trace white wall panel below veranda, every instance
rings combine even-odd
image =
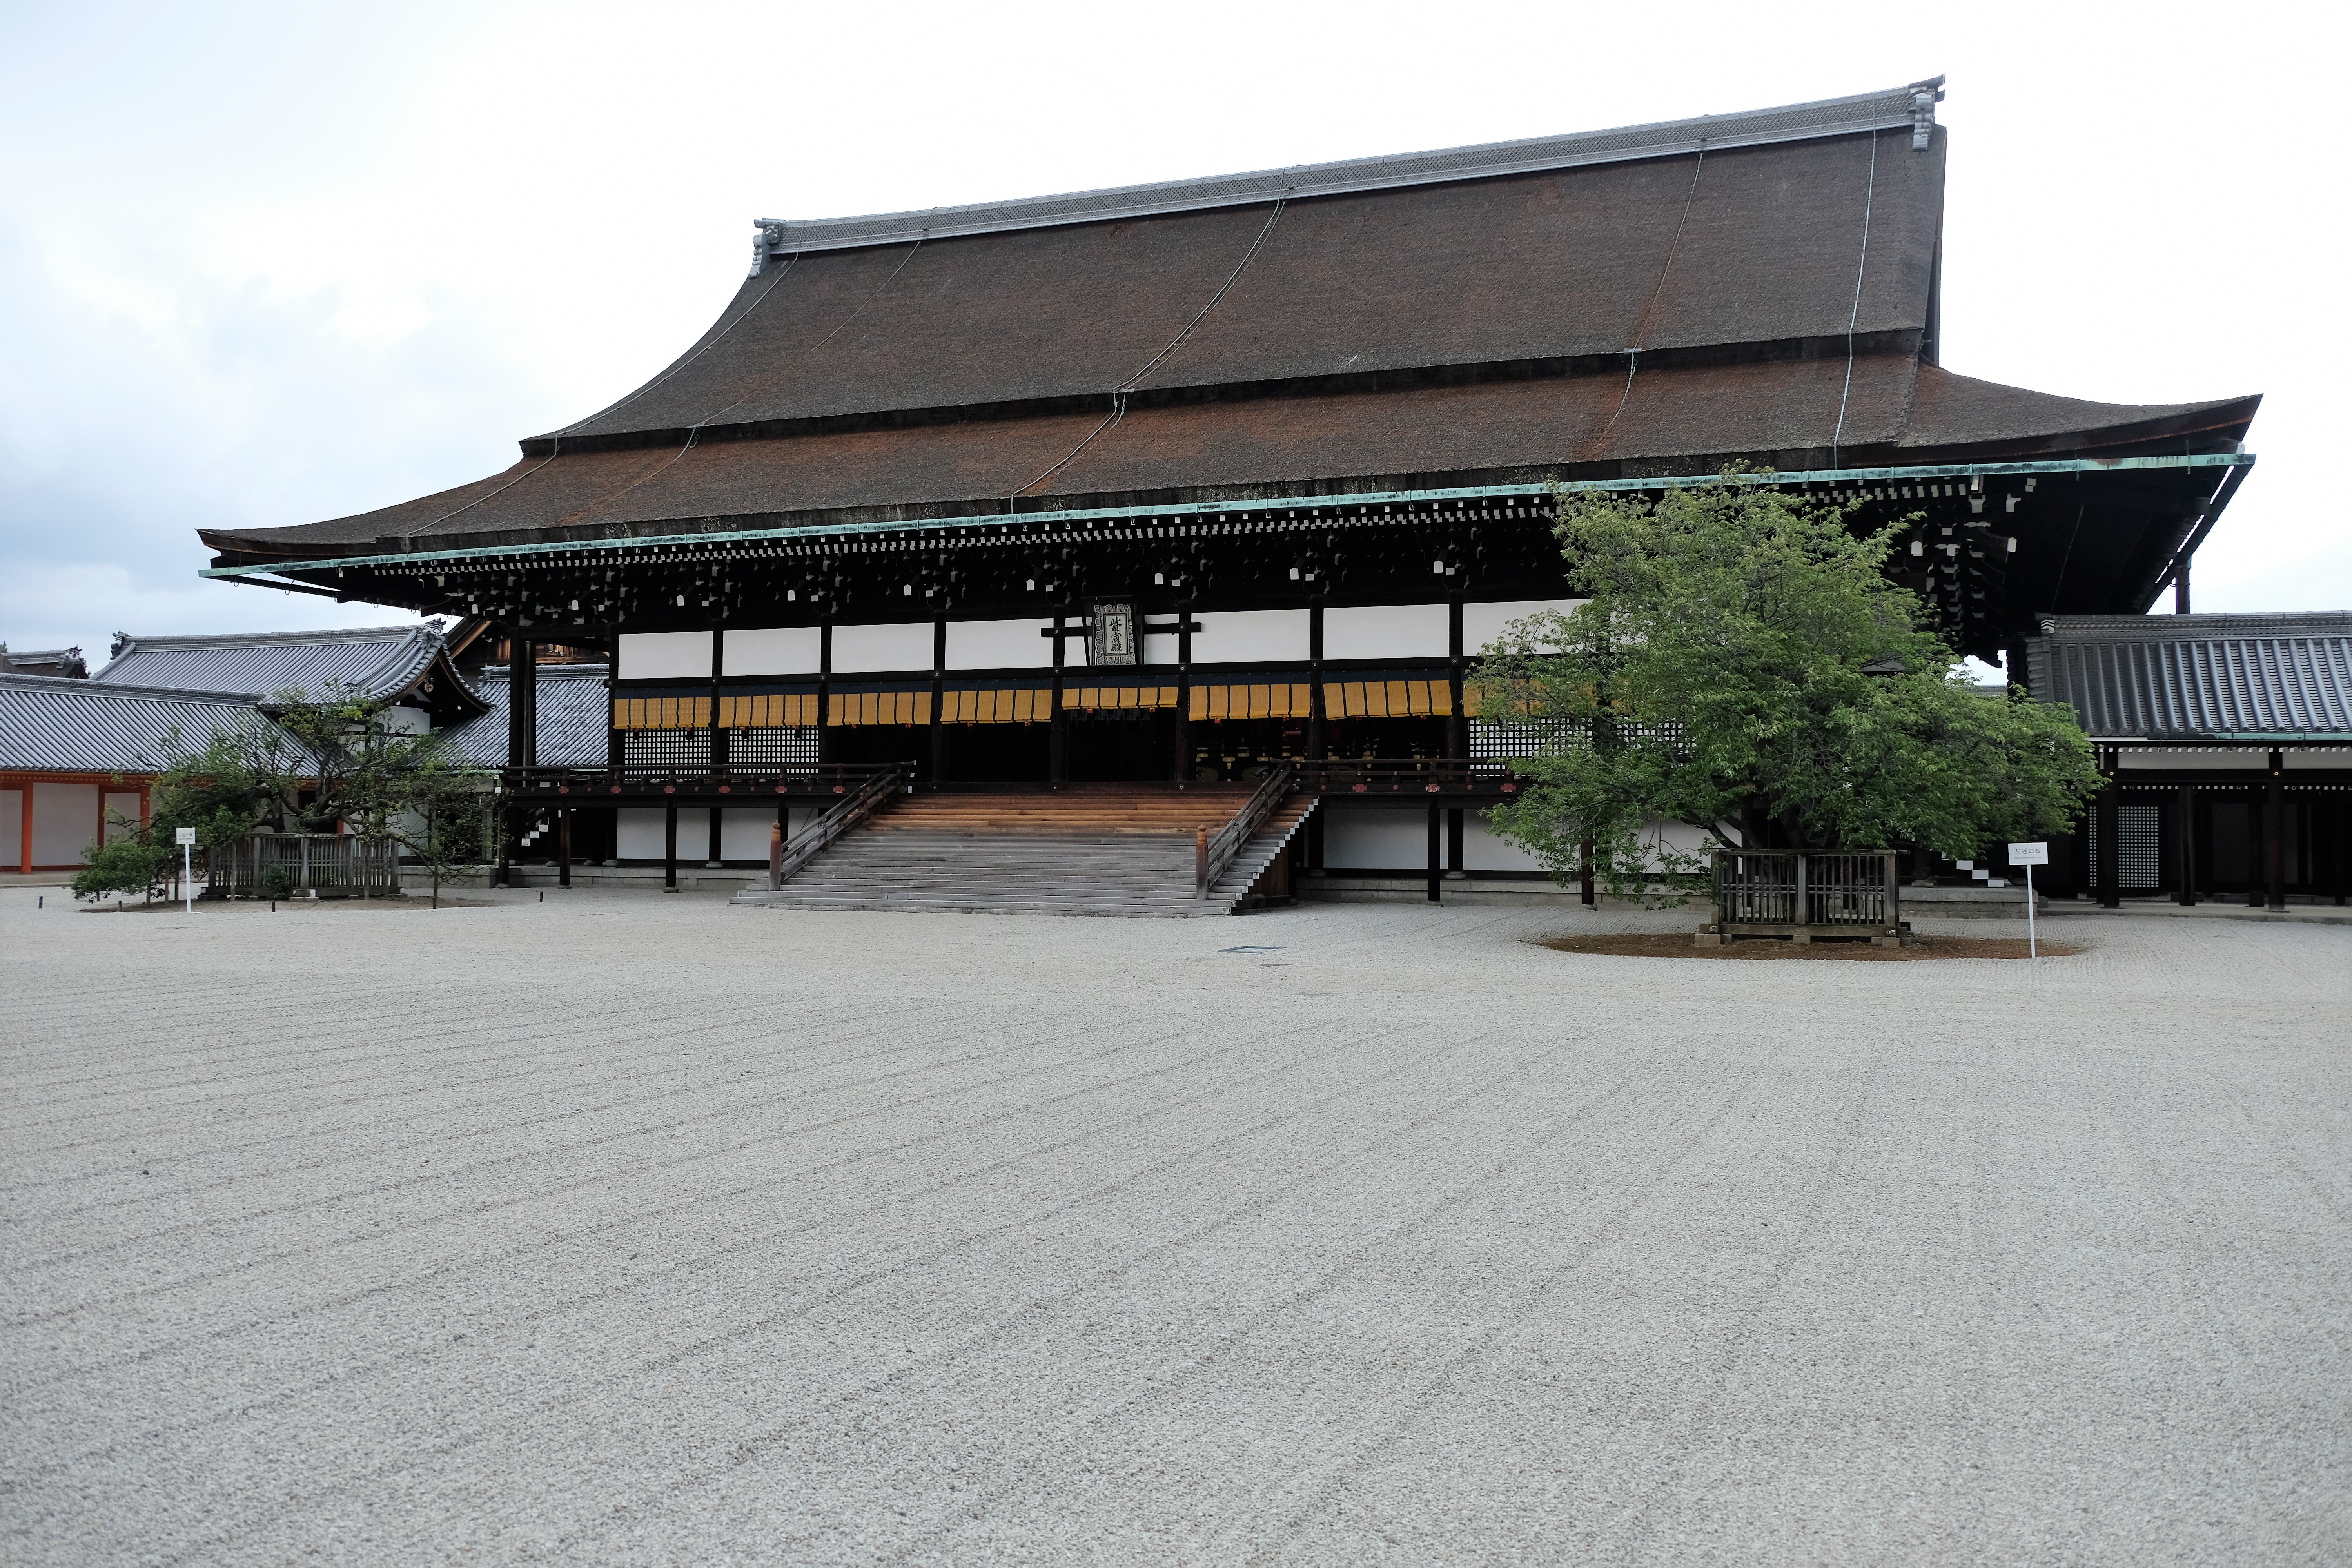
[[[713,808],[698,805],[679,808],[677,857],[681,865],[700,866],[708,859],[709,813],[720,809],[722,859],[765,862],[775,813],[772,806]],[[618,809],[617,854],[622,860],[661,861],[665,853],[665,807],[623,807]],[[791,807],[789,828],[793,834],[803,830],[822,810],[817,806]]]

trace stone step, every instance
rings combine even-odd
[[[1254,793],[1244,785],[1216,790],[906,796],[827,849],[782,889],[747,888],[737,901],[768,907],[833,910],[909,910],[1176,917],[1230,913],[1314,806],[1307,796],[1282,803],[1229,866],[1208,898],[1196,897],[1193,878],[1198,831],[1222,829]]]

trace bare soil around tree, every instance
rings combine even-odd
[[[1538,945],[1565,953],[1674,959],[1747,961],[1910,962],[1959,959],[2029,959],[2029,941],[2019,937],[1917,936],[1909,947],[1884,947],[1862,941],[1818,941],[1801,945],[1785,939],[1748,938],[1720,945],[1698,945],[1689,936],[1666,932],[1559,937],[1544,940]],[[2084,952],[2084,944],[2043,940],[2037,944],[2041,958],[2072,957]]]

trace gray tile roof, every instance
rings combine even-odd
[[[319,697],[334,685],[377,698],[401,694],[431,663],[443,646],[439,634],[425,625],[386,627],[266,634],[136,637],[128,639],[110,663],[91,679],[97,682],[243,693],[264,700],[293,689]]]
[[[0,673],[21,673],[80,679],[87,676],[88,670],[79,647],[50,650],[9,650],[0,647]]]
[[[30,772],[155,773],[200,748],[217,731],[266,722],[244,694],[146,688],[79,679],[11,674],[0,674],[0,768]]]
[[[2047,617],[2043,636],[2027,643],[2031,689],[2036,699],[2070,704],[2092,738],[2199,741],[2352,741],[2352,613]]]
[[[538,759],[541,765],[554,767],[603,767],[608,762],[611,717],[607,665],[541,666],[537,679],[539,716]],[[466,761],[482,765],[503,766],[509,758],[508,667],[493,666],[479,671],[472,689],[490,706],[488,713],[447,729],[455,753]]]

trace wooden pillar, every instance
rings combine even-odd
[[[2119,864],[2120,786],[2116,777],[2116,752],[2110,751],[2106,782],[2095,801],[2095,845],[2093,879],[2099,904],[2107,909],[2120,908]]]
[[[723,722],[722,689],[724,664],[724,626],[715,626],[711,631],[711,658],[708,737],[709,766],[713,775],[723,776],[730,767],[731,734]]]
[[[1449,602],[1449,683],[1450,709],[1446,729],[1448,755],[1458,760],[1468,756],[1466,716],[1464,710],[1464,604],[1458,595]],[[1459,840],[1458,812],[1455,836]]]
[[[1595,856],[1595,842],[1589,838],[1582,841],[1580,847],[1581,855],[1580,870],[1580,901],[1588,908],[1597,906]]]
[[[2246,804],[2247,818],[2246,855],[2247,906],[2261,909],[2264,902],[2265,818],[2270,816],[2264,809],[2264,793],[2260,785],[2249,791]]]
[[[2263,851],[2264,880],[2266,884],[2266,909],[2276,912],[2285,910],[2285,885],[2284,847],[2286,805],[2284,789],[2282,752],[2274,750],[2270,754]]]
[[[568,888],[572,885],[572,809],[567,801],[558,806],[559,886]]]
[[[664,891],[677,892],[677,808],[675,796],[666,799],[664,879]]]
[[[1427,807],[1427,900],[1433,902],[1442,902],[1441,884],[1443,874],[1442,855],[1441,808],[1433,803]]]
[[[833,636],[832,622],[828,619],[820,625],[820,668],[814,694],[815,760],[820,766],[833,760],[829,742],[830,724],[829,685]]]
[[[1051,693],[1052,710],[1049,719],[1049,782],[1056,786],[1066,781],[1068,725],[1063,703],[1063,683],[1065,666],[1066,615],[1057,611],[1054,617],[1052,632],[1053,661]]]
[[[2197,880],[2198,860],[2197,804],[2193,785],[2183,784],[2179,788],[2177,798],[2178,833],[2178,855],[2179,862],[2179,887],[2176,898],[2179,904],[2189,907],[2198,901]]]
[[[536,646],[519,626],[509,626],[509,768],[536,767],[537,718]]]
[[[944,678],[946,653],[947,622],[944,616],[934,619],[933,668],[929,720],[930,740],[930,781],[936,785],[945,775],[948,731],[944,719]]]
[[[1446,809],[1446,869],[1450,877],[1459,879],[1466,875],[1465,865],[1465,809],[1459,807]]]
[[[2345,882],[2352,879],[2352,795],[2339,791],[2325,796],[2336,808],[2328,814],[2336,824],[2328,832],[2328,877],[2339,906],[2345,900]]]
[[[1177,701],[1171,727],[1173,757],[1172,774],[1174,781],[1185,784],[1192,780],[1192,744],[1190,731],[1192,639],[1192,608],[1189,595],[1177,604]]]
[[[1308,717],[1306,740],[1307,760],[1318,762],[1328,759],[1328,716],[1323,675],[1325,612],[1322,604],[1318,603],[1309,606],[1310,658],[1310,683]]]
[[[1319,807],[1308,816],[1306,826],[1306,856],[1307,867],[1309,870],[1321,871],[1325,864],[1325,815]]]
[[[723,806],[713,804],[709,812],[707,868],[717,868],[722,865],[723,839]]]
[[[2190,562],[2183,561],[2174,577],[2174,613],[2179,615],[2190,615]]]

